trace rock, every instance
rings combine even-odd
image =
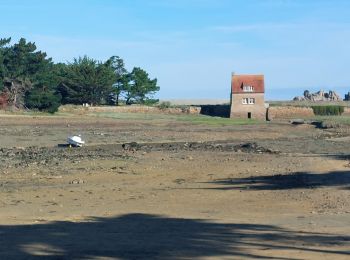
[[[177,179],[173,181],[177,184],[182,184],[186,182],[185,179]]]
[[[301,96],[297,96],[293,98],[293,101],[305,101],[306,100],[305,97]]]
[[[345,96],[344,101],[350,101],[350,93],[349,91],[346,95],[345,93]]]
[[[303,119],[294,119],[290,120],[290,123],[295,125],[304,124],[305,124],[305,120]]]
[[[304,96],[298,96],[292,99],[295,101],[310,101],[314,102],[327,101],[340,101],[342,100],[338,94],[334,91],[330,90],[328,93],[321,90],[317,92],[313,93],[308,92],[310,91],[305,90],[304,92]]]
[[[75,179],[71,181],[70,180],[69,184],[81,184],[85,183],[85,181],[80,179]]]
[[[126,143],[122,144],[122,148],[127,151],[135,151],[139,149],[140,149],[141,146],[137,143],[136,142],[132,142],[130,143]]]

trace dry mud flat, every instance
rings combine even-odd
[[[350,196],[349,143],[346,135],[336,130],[322,130],[309,126],[292,126],[288,124],[267,124],[247,126],[215,126],[195,125],[162,120],[157,122],[98,119],[88,117],[78,120],[67,118],[50,119],[36,118],[1,118],[0,159],[0,259],[33,259],[37,258],[68,259],[209,259],[348,259],[350,255]],[[56,147],[68,131],[79,131],[89,137],[89,145],[79,149]],[[44,145],[34,145],[38,139]]]

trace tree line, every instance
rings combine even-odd
[[[45,52],[38,51],[35,43],[26,41],[23,37],[17,43],[11,44],[11,38],[2,38],[0,41],[0,108],[6,107],[35,109],[55,113],[61,104],[82,104],[87,103],[93,105],[119,105],[122,101],[128,105],[136,103],[141,104],[148,104],[155,103],[159,100],[153,99],[153,95],[160,89],[157,83],[157,79],[150,79],[148,73],[144,70],[138,67],[134,67],[130,73],[126,68],[123,59],[118,56],[113,56],[104,62],[93,59],[86,56],[72,59],[74,61],[67,63],[54,63],[51,57],[50,59]]]

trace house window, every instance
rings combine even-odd
[[[242,104],[246,104],[244,105],[249,104],[255,104],[255,98],[243,98],[242,100]]]
[[[255,104],[255,98],[249,98],[249,104]]]
[[[244,85],[243,87],[243,91],[246,92],[253,92],[254,90],[253,86],[249,85]]]

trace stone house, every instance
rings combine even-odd
[[[230,118],[245,118],[262,119],[266,119],[266,110],[264,98],[264,75],[240,75],[232,74],[231,83],[231,91],[230,114]]]

